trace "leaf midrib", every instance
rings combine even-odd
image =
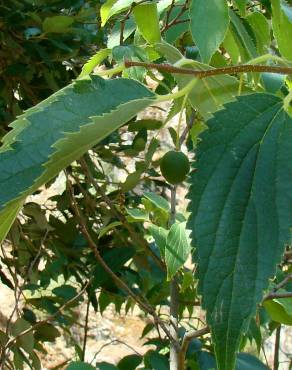
[[[271,120],[268,126],[260,140],[255,143],[250,147],[245,155],[242,160],[235,174],[232,182],[228,192],[226,195],[223,208],[216,228],[215,239],[213,243],[212,249],[209,255],[208,263],[206,269],[208,272],[209,265],[214,249],[218,235],[218,229],[225,211],[226,204],[228,200],[232,190],[235,181],[239,172],[247,157],[254,147],[258,145],[259,147],[257,152],[251,184],[250,188],[249,195],[246,202],[247,206],[244,207],[245,211],[243,221],[245,220],[246,214],[251,197],[254,186],[254,180],[258,163],[258,158],[260,153],[261,147],[265,137],[269,131],[274,122],[276,118],[280,113],[282,109],[279,109]],[[234,298],[234,270],[233,273],[231,297],[231,302],[229,306],[228,318],[228,322],[226,334],[225,360],[227,357],[228,343],[230,328],[230,311],[232,307],[232,302]],[[222,154],[216,165],[215,170],[217,168],[227,150],[234,141],[247,126],[243,126],[233,138]],[[225,281],[232,274],[228,274],[222,281],[221,286],[218,292],[214,307],[215,308],[217,301],[220,296],[220,292]],[[261,112],[261,115],[265,113],[271,109],[275,109],[276,106],[281,104],[279,103],[272,107],[271,107],[263,112]],[[239,242],[240,242],[242,231],[243,225],[244,223],[242,221],[239,236]],[[235,261],[237,261],[239,254],[240,248],[238,248],[235,258]],[[214,310],[210,311],[210,315],[213,315]],[[253,119],[248,126],[254,123]],[[234,266],[236,267],[237,263],[235,262]],[[243,322],[241,328],[245,323]]]
[[[201,204],[203,197],[203,196],[209,183],[211,178],[212,178],[216,171],[222,159],[222,158],[226,153],[227,147],[228,149],[231,144],[232,143],[228,143],[228,145],[225,145],[224,151],[222,153],[216,164],[210,177],[206,181],[204,186],[201,192],[202,196],[200,197],[199,202],[197,208],[198,211],[201,206]],[[255,119],[254,119],[247,125],[243,127],[241,127],[233,138],[232,142],[240,135],[242,131],[246,129],[247,126],[254,124]],[[275,109],[276,105],[281,105],[281,103],[278,103],[271,107],[270,107],[259,114],[256,118],[257,120],[259,116],[264,114],[270,110]],[[208,269],[210,261],[210,257],[213,253],[214,249],[214,242],[212,249],[209,254],[208,263],[206,267],[206,272]],[[222,215],[222,211],[216,229],[217,231],[218,227],[218,226],[221,221]],[[249,152],[252,148],[250,148],[247,153],[244,157],[243,159],[244,161],[245,157]],[[227,198],[229,196],[230,190],[229,190],[227,194]],[[233,179],[231,186],[233,185],[234,181]],[[252,146],[254,146],[258,143],[256,143]],[[235,178],[238,172],[237,170]],[[272,122],[274,118],[275,117],[270,121]],[[215,235],[215,239],[214,241],[216,240],[216,236]],[[225,208],[224,206],[223,210],[223,212]],[[238,171],[240,168],[239,166]],[[268,130],[269,126],[267,129]]]

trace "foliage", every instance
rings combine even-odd
[[[105,38],[104,32],[97,29],[99,21],[96,10],[100,7],[97,1],[73,0],[64,0],[10,1],[0,0],[0,33],[1,37],[0,64],[1,71],[0,84],[0,128],[2,136],[10,122],[23,111],[38,103],[71,82],[72,78],[76,78],[83,63],[95,49],[97,45],[103,45]]]
[[[203,304],[208,314],[207,318],[211,326],[217,358],[229,369],[233,354],[239,346],[241,333],[247,330],[251,317],[255,311],[255,302],[260,302],[270,276],[274,274],[276,264],[282,256],[285,244],[289,242],[289,229],[292,209],[290,189],[286,185],[292,181],[291,152],[289,145],[292,126],[292,119],[283,111],[281,99],[265,94],[257,94],[239,98],[237,103],[229,103],[223,111],[219,111],[208,123],[209,129],[202,137],[202,143],[199,147],[196,165],[198,169],[194,174],[191,181],[192,185],[189,195],[191,201],[189,209],[191,213],[189,224],[198,249],[199,283],[203,298]],[[216,155],[211,151],[216,146]],[[238,113],[242,119],[238,123]],[[207,207],[212,202],[212,208]]]
[[[157,1],[107,0],[101,4],[94,1],[39,0],[19,2],[15,0],[9,5],[3,2],[0,22],[1,40],[1,126],[5,132],[0,150],[0,225],[1,253],[0,278],[15,294],[15,321],[7,320],[6,329],[0,331],[0,365],[13,369],[40,369],[44,342],[53,342],[61,335],[70,339],[77,355],[65,363],[69,370],[89,369],[222,370],[267,369],[261,352],[265,338],[275,330],[278,337],[282,325],[292,325],[291,297],[292,149],[291,39],[292,35],[291,4],[286,0],[242,1],[163,0]],[[145,353],[126,356],[117,365],[87,358],[88,315],[84,322],[83,340],[76,340],[69,332],[77,324],[76,310],[83,304],[102,314],[111,303],[117,312],[128,312],[137,305],[149,320],[142,334],[146,348]],[[34,197],[53,184],[62,186],[42,205]],[[167,152],[184,157],[186,170],[177,163],[167,163],[166,173],[162,160]],[[188,157],[192,164],[192,172],[187,181],[179,184],[171,179],[188,170]],[[274,370],[279,368],[279,345],[276,340]],[[164,111],[163,115],[147,116],[144,109],[150,106],[152,112]],[[249,343],[253,345],[258,357],[247,353]],[[26,303],[21,307],[22,295]]]

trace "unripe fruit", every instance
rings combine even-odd
[[[184,181],[190,169],[190,166],[188,158],[185,154],[179,151],[173,151],[173,150],[166,153],[162,158],[160,164],[160,169],[163,176],[169,183],[174,185]]]

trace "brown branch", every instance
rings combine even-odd
[[[292,298],[292,292],[286,292],[282,293],[270,293],[264,297],[263,301],[275,299],[282,298]]]
[[[85,360],[86,348],[88,336],[88,323],[89,317],[90,301],[89,297],[88,297],[86,309],[85,321],[84,330],[84,334],[82,350],[81,360],[83,361]]]
[[[53,321],[63,310],[69,306],[80,297],[81,297],[88,287],[91,282],[91,278],[79,293],[71,299],[62,305],[55,313],[43,320],[39,321],[31,327],[12,338],[7,342],[4,348],[4,352],[9,348],[20,338],[24,336],[37,329],[37,328],[50,321]]]
[[[180,354],[179,369],[184,369],[184,363],[187,350],[190,343],[192,339],[197,338],[209,333],[210,331],[209,327],[205,327],[205,328],[193,331],[190,331],[187,333],[185,335],[182,342]]]
[[[276,334],[274,350],[274,365],[273,370],[278,370],[279,368],[279,359],[280,341],[281,330],[281,326],[280,324],[276,330]]]
[[[111,269],[104,260],[100,254],[98,250],[97,246],[91,236],[87,228],[86,222],[75,200],[71,182],[67,176],[67,185],[70,192],[71,202],[73,208],[77,219],[79,224],[80,230],[85,238],[98,263],[100,264],[107,274],[111,277],[115,284],[123,290],[146,312],[153,316],[154,320],[158,323],[169,339],[173,342],[174,340],[170,333],[165,324],[159,317],[156,313],[152,306],[147,303],[144,299],[133,292],[124,281],[117,276]]]
[[[172,0],[172,1],[169,8],[166,13],[166,19],[164,28],[160,31],[163,32],[168,25],[170,20],[170,16],[174,7],[175,7],[175,0]]]
[[[146,240],[138,234],[135,231],[129,223],[124,215],[118,211],[114,205],[111,200],[99,185],[93,176],[85,160],[82,158],[79,162],[84,172],[84,173],[88,180],[93,186],[98,193],[101,194],[104,200],[111,210],[116,218],[119,220],[129,233],[133,241],[137,243],[143,247],[146,251],[153,259],[159,267],[165,270],[165,266],[161,259],[152,251],[148,244]]]
[[[179,140],[180,144],[180,147],[183,144],[189,132],[192,128],[196,117],[196,111],[192,109],[191,117],[190,118],[188,123]]]
[[[170,282],[170,306],[169,312],[170,316],[169,321],[169,326],[171,334],[175,339],[177,343],[179,340],[179,288],[177,283],[176,276],[173,276]],[[170,370],[179,369],[178,365],[181,348],[174,346],[174,342],[170,346],[170,352],[169,356]],[[169,221],[169,229],[175,223],[176,217],[176,192],[177,188],[174,184],[171,189],[171,205]]]
[[[292,292],[288,292],[278,293],[276,292],[282,288],[291,281],[292,281],[292,274],[290,274],[286,276],[285,279],[275,286],[272,291],[264,296],[263,301],[280,298],[288,298],[292,297]]]
[[[179,20],[180,17],[185,13],[187,9],[188,1],[183,5],[180,11],[175,18],[171,21],[170,20],[170,14],[174,6],[174,2],[176,1],[173,1],[171,5],[170,11],[166,20],[166,23],[164,27],[162,28],[161,33],[163,33],[170,28],[175,25],[181,23],[188,21],[190,20]]]
[[[133,4],[132,4],[129,10],[124,17],[120,22],[120,45],[123,45],[124,37],[125,22],[127,21],[131,13],[133,8]]]
[[[292,74],[292,67],[278,66],[258,65],[246,64],[220,68],[216,68],[208,70],[203,71],[190,68],[184,68],[176,67],[172,65],[164,63],[160,64],[134,61],[125,60],[124,64],[127,69],[134,66],[138,66],[150,69],[154,69],[171,73],[178,74],[191,75],[198,78],[204,78],[217,75],[228,74],[232,74],[248,72],[257,73],[265,72],[283,74]]]
[[[285,285],[291,281],[292,281],[292,274],[290,274],[286,276],[284,280],[277,285],[276,286],[273,290],[274,291],[276,291],[280,289],[285,286]]]
[[[103,350],[103,349],[116,343],[121,344],[125,346],[139,356],[142,357],[141,353],[137,352],[136,349],[125,342],[121,340],[117,339],[114,339],[109,342],[102,345],[99,349],[94,355],[93,359],[90,362],[90,364],[92,364],[96,358]]]

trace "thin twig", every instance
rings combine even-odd
[[[143,297],[141,297],[134,293],[123,280],[118,277],[111,269],[104,260],[100,254],[98,250],[97,246],[91,236],[87,228],[86,222],[75,200],[73,190],[70,181],[67,176],[67,184],[70,194],[71,200],[71,204],[74,210],[76,218],[78,219],[80,230],[85,238],[90,248],[93,253],[95,258],[105,271],[112,279],[116,285],[126,292],[142,309],[152,315],[154,319],[160,326],[165,333],[171,341],[174,341],[170,333],[165,324],[158,316],[155,311],[153,307],[146,302]]]
[[[138,352],[136,351],[134,347],[131,346],[125,342],[118,339],[114,339],[109,342],[104,344],[103,344],[95,354],[93,358],[90,363],[91,365],[96,358],[103,350],[105,348],[116,343],[118,343],[124,345],[130,349],[136,354],[139,356],[143,356]]]
[[[82,349],[82,356],[81,360],[84,361],[85,359],[86,349],[88,333],[88,323],[89,315],[90,301],[89,297],[88,297],[86,309],[85,321],[84,330],[83,346]]]
[[[270,293],[264,297],[263,301],[275,299],[282,298],[292,298],[292,292],[286,292],[282,293]]]
[[[170,325],[170,330],[171,334],[174,338],[177,343],[179,342],[178,328],[178,324],[179,300],[178,301],[179,295],[179,290],[178,286],[175,275],[170,282],[170,317],[169,321]],[[172,342],[170,345],[170,355],[169,360],[170,366],[170,370],[175,370],[179,369],[178,366],[178,360],[180,351],[180,347],[178,348]],[[176,215],[176,186],[172,186],[171,191],[171,202],[169,224],[169,228],[175,223]]]
[[[190,68],[186,68],[176,67],[172,65],[164,63],[160,64],[134,61],[125,60],[124,64],[127,69],[134,66],[138,66],[150,69],[154,69],[171,73],[177,74],[192,75],[198,78],[204,78],[217,75],[228,74],[234,74],[247,72],[258,73],[265,72],[283,74],[292,74],[292,67],[280,66],[256,65],[249,64],[218,68],[203,71]]]
[[[277,285],[276,286],[274,289],[274,291],[276,291],[280,289],[290,282],[291,280],[292,282],[292,274],[290,274],[286,276],[284,280]]]
[[[39,327],[50,321],[53,321],[63,310],[69,306],[80,297],[81,297],[88,287],[91,282],[92,279],[90,279],[79,293],[71,299],[63,304],[56,312],[45,319],[40,321],[39,321],[31,327],[12,338],[7,342],[4,348],[7,350],[9,348],[19,339],[24,336],[34,331]]]
[[[209,327],[206,327],[202,329],[191,331],[190,331],[187,333],[185,335],[182,342],[180,354],[180,363],[181,369],[184,369],[184,363],[186,354],[189,344],[190,343],[192,339],[197,338],[209,333],[210,331]]]
[[[191,116],[189,121],[179,140],[180,146],[182,145],[186,138],[189,132],[193,126],[196,116],[196,111],[194,110],[192,110]]]
[[[280,324],[276,330],[275,344],[274,349],[274,365],[273,370],[278,370],[279,368],[279,358],[280,342],[281,326]]]
[[[169,22],[170,20],[170,16],[174,7],[175,7],[175,0],[172,0],[172,1],[169,8],[166,13],[166,17],[165,24],[164,28],[160,31],[163,32],[163,30],[167,27],[168,27]]]
[[[292,297],[292,292],[289,292],[277,293],[277,291],[284,287],[287,284],[291,281],[292,281],[292,274],[289,274],[278,284],[274,287],[272,291],[264,296],[263,301],[279,298],[288,298]]]
[[[133,8],[133,4],[134,4],[133,2],[130,8],[126,14],[120,22],[120,45],[123,45],[124,38],[124,34],[125,24],[128,19],[129,18]]]
[[[170,28],[175,25],[181,23],[188,21],[189,21],[189,19],[185,20],[179,20],[179,19],[187,10],[188,1],[186,1],[186,3],[182,6],[180,11],[175,18],[171,21],[169,21],[169,17],[166,21],[166,23],[164,27],[162,28],[161,33],[163,33]]]
[[[118,211],[113,203],[94,178],[89,167],[83,157],[79,162],[82,168],[84,173],[88,180],[93,186],[97,192],[97,193],[101,194],[103,198],[106,203],[110,208],[113,214],[123,225],[126,228],[134,242],[142,246],[153,259],[158,266],[164,270],[166,269],[162,261],[152,250],[149,246],[146,240],[138,234],[135,231],[129,223],[124,215]]]
[[[263,342],[261,342],[261,349],[263,353],[267,369],[270,369],[269,362],[267,358],[267,357],[264,345],[263,346]]]

